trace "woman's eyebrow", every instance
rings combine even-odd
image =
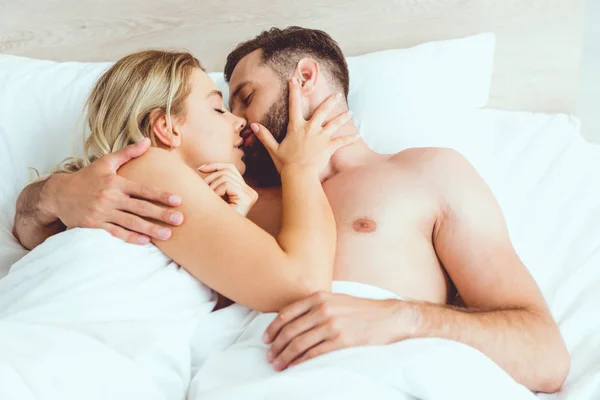
[[[218,90],[214,90],[210,92],[209,93],[206,97],[208,98],[215,95],[221,97],[221,100],[223,97],[222,92]]]

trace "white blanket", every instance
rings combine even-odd
[[[352,399],[356,398],[445,400],[449,399],[474,400],[506,400],[535,399],[534,395],[523,386],[518,384],[498,366],[477,350],[459,343],[440,339],[420,339],[403,341],[393,345],[355,348],[333,352],[311,360],[282,372],[275,372],[266,359],[267,346],[262,343],[261,336],[276,314],[252,314],[246,328],[235,344],[209,354],[193,379],[188,396],[189,400],[220,399]]]
[[[0,281],[0,399],[101,399],[122,400],[141,399],[184,399],[191,376],[190,337],[196,325],[209,315],[215,303],[211,291],[171,261],[152,245],[142,247],[127,244],[100,230],[76,229],[53,237],[15,264],[8,275]]]

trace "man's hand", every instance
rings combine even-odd
[[[154,187],[145,186],[118,176],[117,172],[120,167],[132,159],[143,155],[150,146],[150,141],[145,139],[139,143],[102,157],[90,165],[70,175],[62,175],[54,190],[55,198],[52,202],[55,214],[68,229],[79,227],[105,229],[114,236],[130,243],[139,244],[148,244],[151,238],[166,240],[171,236],[171,229],[148,221],[142,217],[150,218],[171,225],[180,225],[183,221],[183,215],[163,206],[177,206],[181,204],[181,198],[173,193],[166,192]]]
[[[268,361],[279,371],[307,360],[332,351],[350,347],[388,344],[398,340],[398,327],[410,326],[409,322],[398,321],[406,314],[400,312],[399,300],[374,300],[324,292],[319,292],[284,308],[266,330],[263,341],[272,346],[267,354]]]

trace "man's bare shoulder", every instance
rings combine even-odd
[[[424,147],[422,148],[410,148],[390,156],[389,161],[410,168],[427,173],[433,173],[440,170],[444,171],[450,168],[462,168],[469,164],[468,160],[461,154],[457,151],[449,148],[435,147]]]
[[[477,174],[471,164],[462,154],[455,150],[449,148],[433,147],[425,147],[421,148],[412,148],[404,150],[391,156],[388,161],[411,171],[419,176],[419,177],[438,184],[448,183],[448,178],[451,177],[455,180],[467,179]]]

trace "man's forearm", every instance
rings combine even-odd
[[[560,388],[567,373],[570,363],[568,354],[555,323],[543,314],[524,309],[489,311],[475,311],[423,303],[402,302],[398,305],[411,315],[413,330],[408,337],[435,337],[449,339],[466,344],[482,352],[506,371],[517,381],[534,391],[555,392]],[[404,339],[399,336],[396,340]]]
[[[57,216],[50,202],[52,194],[52,185],[56,179],[60,179],[60,175],[54,175],[48,179],[31,184],[22,191],[17,201],[17,205],[13,232],[15,236],[25,248],[32,249],[54,234],[63,231],[65,227]]]

